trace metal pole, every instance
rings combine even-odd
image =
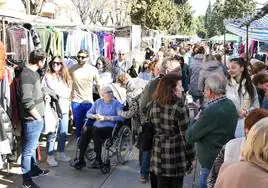
[[[2,35],[2,39],[4,47],[6,48],[6,31],[5,20],[6,19],[2,18],[2,28],[3,30]]]
[[[225,51],[226,41],[226,30],[224,28],[224,42],[223,40],[224,44],[222,45],[224,45],[224,49]],[[226,67],[226,53],[224,51],[224,64]]]
[[[249,41],[248,36],[249,25],[246,25],[246,51],[247,63],[249,59],[249,48],[248,50],[249,44],[249,43],[248,39]]]

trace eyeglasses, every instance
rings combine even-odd
[[[56,66],[62,65],[62,62],[52,62],[52,65],[58,65]]]
[[[119,53],[119,55],[126,55],[123,53]]]
[[[80,59],[80,58],[83,59],[88,58],[86,56],[82,56],[78,55],[77,58]]]

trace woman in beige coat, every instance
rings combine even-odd
[[[268,118],[264,118],[257,122],[251,130],[250,130],[246,140],[242,149],[242,156],[244,160],[239,162],[233,163],[229,165],[224,165],[221,169],[215,187],[216,188],[267,188],[268,186],[268,142]]]

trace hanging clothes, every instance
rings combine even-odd
[[[14,67],[12,67],[6,66],[10,91],[10,103],[8,108],[10,109],[9,116],[10,118],[11,116],[11,120],[13,127],[14,128],[19,127],[21,122],[20,123],[19,111],[19,107],[17,98],[16,93],[15,80],[15,76]]]
[[[84,31],[82,31],[83,33],[81,44],[81,45],[80,49],[83,50],[87,50],[89,53],[89,60],[91,65],[94,65],[93,55],[92,40],[91,33]]]
[[[55,36],[55,41],[56,47],[54,52],[53,53],[54,56],[58,56],[58,55],[62,57],[64,57],[64,39],[63,32],[59,30],[55,30],[54,32]]]
[[[63,45],[64,57],[67,57],[67,48],[66,50],[67,44],[67,40],[69,33],[70,32],[64,31],[63,32]]]
[[[6,57],[6,53],[5,48],[2,42],[0,40],[0,80],[3,80],[5,75],[5,71],[6,59],[5,61]]]
[[[7,51],[13,52],[16,54],[12,55],[12,59],[19,61],[29,62],[28,61],[28,57],[31,51],[34,50],[34,46],[31,34],[28,30],[20,25],[17,25],[7,28],[7,32],[8,44],[10,45],[7,45]]]
[[[15,137],[13,133],[14,132],[13,129],[12,124],[9,117],[4,109],[0,105],[0,155],[12,154],[14,155],[8,155],[7,158],[8,161],[12,161],[16,158],[14,157],[16,150],[15,152],[16,148],[15,146],[16,144]]]
[[[4,110],[10,114],[11,113],[10,102],[11,104],[10,93],[10,88],[8,76],[8,72],[5,68],[5,75],[4,79],[0,82],[1,88],[1,104],[0,104],[3,108]]]
[[[75,56],[76,56],[81,47],[82,40],[84,36],[84,34],[82,30],[76,30],[74,31],[69,33],[67,38],[66,49],[66,54],[68,57]]]
[[[109,61],[111,61],[112,57],[113,47],[113,35],[111,34],[106,34],[105,39],[105,43],[107,48],[106,51],[106,56]]]
[[[105,56],[104,52],[105,40],[106,33],[104,32],[97,32],[96,34],[97,36],[99,45],[100,53],[101,56]]]
[[[27,29],[27,31],[28,29],[31,35],[35,50],[36,49],[41,49],[41,45],[40,38],[39,34],[35,27],[34,27],[30,24],[29,23],[25,23],[24,25],[23,23],[23,27]]]
[[[98,37],[95,33],[91,33],[92,38],[92,42],[93,56],[93,61],[96,63],[97,60],[100,55],[100,50],[98,41]]]

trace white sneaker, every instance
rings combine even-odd
[[[47,162],[49,166],[54,167],[58,166],[58,162],[55,160],[55,156],[53,155],[51,156],[47,156]]]
[[[66,156],[67,155],[63,152],[58,152],[57,159],[64,162],[68,162],[72,159],[70,157]]]

